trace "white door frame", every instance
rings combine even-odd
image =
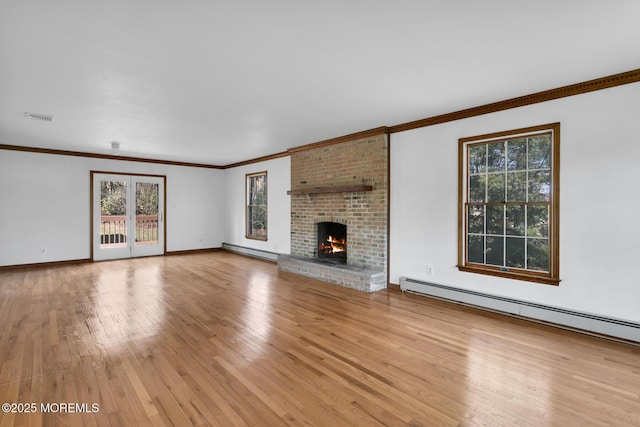
[[[166,175],[154,175],[108,172],[97,171],[90,171],[91,193],[91,259],[95,261],[157,255],[164,255],[166,251]],[[105,180],[123,182],[127,182],[126,223],[127,221],[126,243],[120,246],[106,247],[101,245],[100,236],[101,219],[100,210],[100,202],[101,182]],[[135,221],[135,190],[137,182],[150,182],[158,185],[159,190],[158,205],[158,211],[157,244],[136,245],[135,226],[131,226]]]

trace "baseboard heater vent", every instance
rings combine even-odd
[[[640,343],[640,323],[633,322],[550,306],[468,290],[401,277],[400,282],[400,290],[434,297],[486,309],[541,321],[567,327],[623,339]]]

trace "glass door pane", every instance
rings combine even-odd
[[[128,182],[122,181],[100,180],[100,246],[102,249],[119,247],[125,247],[127,244],[127,237],[128,233],[127,224],[127,196]]]
[[[133,195],[131,203],[135,212],[135,225],[130,233],[131,247],[131,256],[135,257],[142,256],[159,255],[164,254],[164,220],[163,216],[164,210],[164,177],[142,176],[131,176],[132,182]]]
[[[93,186],[92,190],[93,208],[92,226],[93,230],[93,260],[103,260],[125,258],[131,256],[129,245],[131,228],[130,223],[130,177],[125,175],[103,174],[93,174]]]
[[[136,182],[136,218],[135,245],[142,245],[157,244],[158,240],[159,208],[158,210],[159,184],[146,182]]]

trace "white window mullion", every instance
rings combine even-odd
[[[528,203],[525,202],[524,229],[524,242],[525,240],[524,247],[524,268],[528,270]]]
[[[484,210],[485,216],[484,224],[483,247],[483,263],[486,264],[487,262],[487,219],[488,221],[487,214],[487,207],[486,203],[488,202],[488,180],[489,176],[488,171],[488,144],[485,144],[485,168],[484,172],[485,178]]]
[[[506,267],[506,244],[507,242],[506,237],[506,227],[507,223],[506,218],[506,213],[507,189],[507,180],[508,176],[507,171],[508,147],[506,139],[503,143],[504,145],[504,165],[503,169],[504,177],[503,205],[503,237],[503,266]]]

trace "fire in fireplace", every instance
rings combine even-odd
[[[347,260],[347,226],[339,223],[331,222],[321,222],[316,225],[318,230],[317,239],[318,243],[317,258],[319,259],[333,262],[346,264]]]

